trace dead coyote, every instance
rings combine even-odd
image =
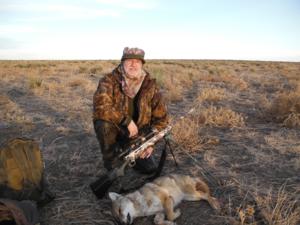
[[[112,212],[115,218],[122,224],[132,224],[134,219],[138,217],[154,215],[155,213],[154,224],[174,225],[174,220],[180,216],[180,210],[176,209],[174,212],[174,207],[179,204],[183,200],[192,201],[203,200],[201,199],[207,200],[211,207],[217,210],[219,209],[219,204],[216,198],[211,197],[209,188],[206,183],[199,178],[194,178],[190,176],[175,174],[172,174],[155,179],[153,182],[145,184],[142,188],[124,196],[113,192],[109,192],[109,197],[112,201]],[[165,218],[164,211],[166,215],[167,219],[166,221]]]

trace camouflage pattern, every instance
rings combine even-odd
[[[129,116],[129,97],[124,94],[122,90],[121,81],[122,76],[121,71],[121,66],[119,65],[112,73],[105,75],[99,82],[99,84],[93,98],[94,109],[93,116],[93,121],[102,120],[110,122],[117,126],[124,125],[128,125],[131,119]],[[160,130],[166,127],[168,123],[167,109],[155,80],[151,78],[147,71],[146,75],[142,84],[140,92],[138,96],[138,107],[137,105],[139,116],[136,122],[139,129],[147,125]]]
[[[140,59],[144,65],[145,61],[144,58],[145,54],[144,50],[137,48],[133,48],[125,47],[123,51],[123,55],[121,61],[124,61],[126,59]]]

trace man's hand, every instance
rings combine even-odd
[[[140,158],[144,159],[145,158],[149,158],[151,155],[154,149],[151,145],[150,147],[149,147],[146,149],[141,153]]]
[[[138,129],[136,125],[132,119],[130,123],[129,122],[128,128],[127,126],[129,133],[129,137],[131,137],[129,138],[134,137],[138,135]]]

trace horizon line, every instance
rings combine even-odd
[[[180,59],[181,58],[163,58],[165,59],[159,58],[151,58],[149,59],[145,59],[146,63],[148,61],[240,61],[259,62],[283,62],[300,63],[300,59],[298,60],[287,60],[277,59],[279,60],[274,59],[270,60],[262,59],[211,59],[207,58],[199,59],[200,58],[194,59],[190,58],[188,59],[184,58]],[[1,59],[0,57],[0,61],[120,61],[121,63],[121,59]]]

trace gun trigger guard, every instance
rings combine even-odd
[[[152,128],[152,132],[155,134],[157,134],[159,132],[157,128]]]
[[[135,161],[130,161],[129,164],[130,167],[134,167],[136,165],[136,161],[134,160]]]

